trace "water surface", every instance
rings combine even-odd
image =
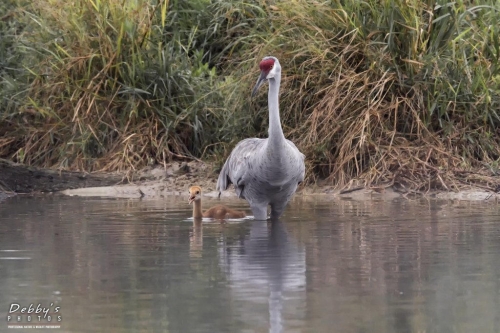
[[[420,200],[354,201],[325,198],[294,199],[281,221],[274,223],[246,220],[217,223],[193,224],[185,197],[151,201],[77,198],[52,196],[40,197],[18,197],[0,203],[0,310],[3,320],[0,324],[0,331],[34,332],[33,329],[8,330],[8,324],[27,325],[25,315],[21,323],[6,320],[11,304],[51,306],[52,324],[61,326],[57,332],[383,332],[500,332],[500,208],[496,204]],[[232,208],[245,209],[245,201],[224,199]],[[205,199],[204,207],[216,202]],[[54,322],[56,315],[61,315],[61,322]],[[60,306],[59,313],[53,313],[56,306]],[[43,317],[39,324],[49,324]]]

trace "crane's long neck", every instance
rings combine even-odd
[[[285,141],[280,120],[279,105],[279,96],[280,82],[281,78],[279,74],[275,78],[269,79],[268,105],[269,111],[269,148],[280,148]]]
[[[199,200],[195,200],[193,203],[193,218],[198,219],[203,217],[202,213],[201,204],[201,199]]]

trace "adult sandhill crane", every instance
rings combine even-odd
[[[281,76],[281,67],[277,58],[269,56],[263,58],[259,65],[261,73],[252,92],[252,98],[265,81],[269,82],[268,102],[269,112],[269,127],[267,139],[252,138],[244,139],[238,143],[226,161],[219,175],[216,190],[220,192],[227,189],[230,183],[234,184],[237,196],[247,200],[256,220],[267,220],[267,206],[271,205],[271,219],[276,219],[281,216],[286,206],[294,194],[299,183],[303,181],[305,173],[304,156],[291,141],[285,139],[280,122],[279,105],[279,92]]]

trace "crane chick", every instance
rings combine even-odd
[[[242,218],[246,216],[246,213],[242,211],[237,211],[223,205],[217,205],[210,208],[204,212],[202,212],[201,203],[201,195],[202,191],[200,186],[191,186],[189,189],[189,198],[188,203],[193,205],[193,218],[197,219],[200,218],[212,218],[217,219],[238,218]]]

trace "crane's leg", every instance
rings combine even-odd
[[[271,220],[278,219],[283,213],[286,206],[286,202],[283,206],[283,204],[275,204],[271,203],[271,217],[270,215]]]
[[[251,204],[250,208],[251,208],[255,220],[267,220],[267,204]]]
[[[235,186],[235,191],[238,197],[238,198],[245,199],[246,199],[244,195],[244,186]]]

